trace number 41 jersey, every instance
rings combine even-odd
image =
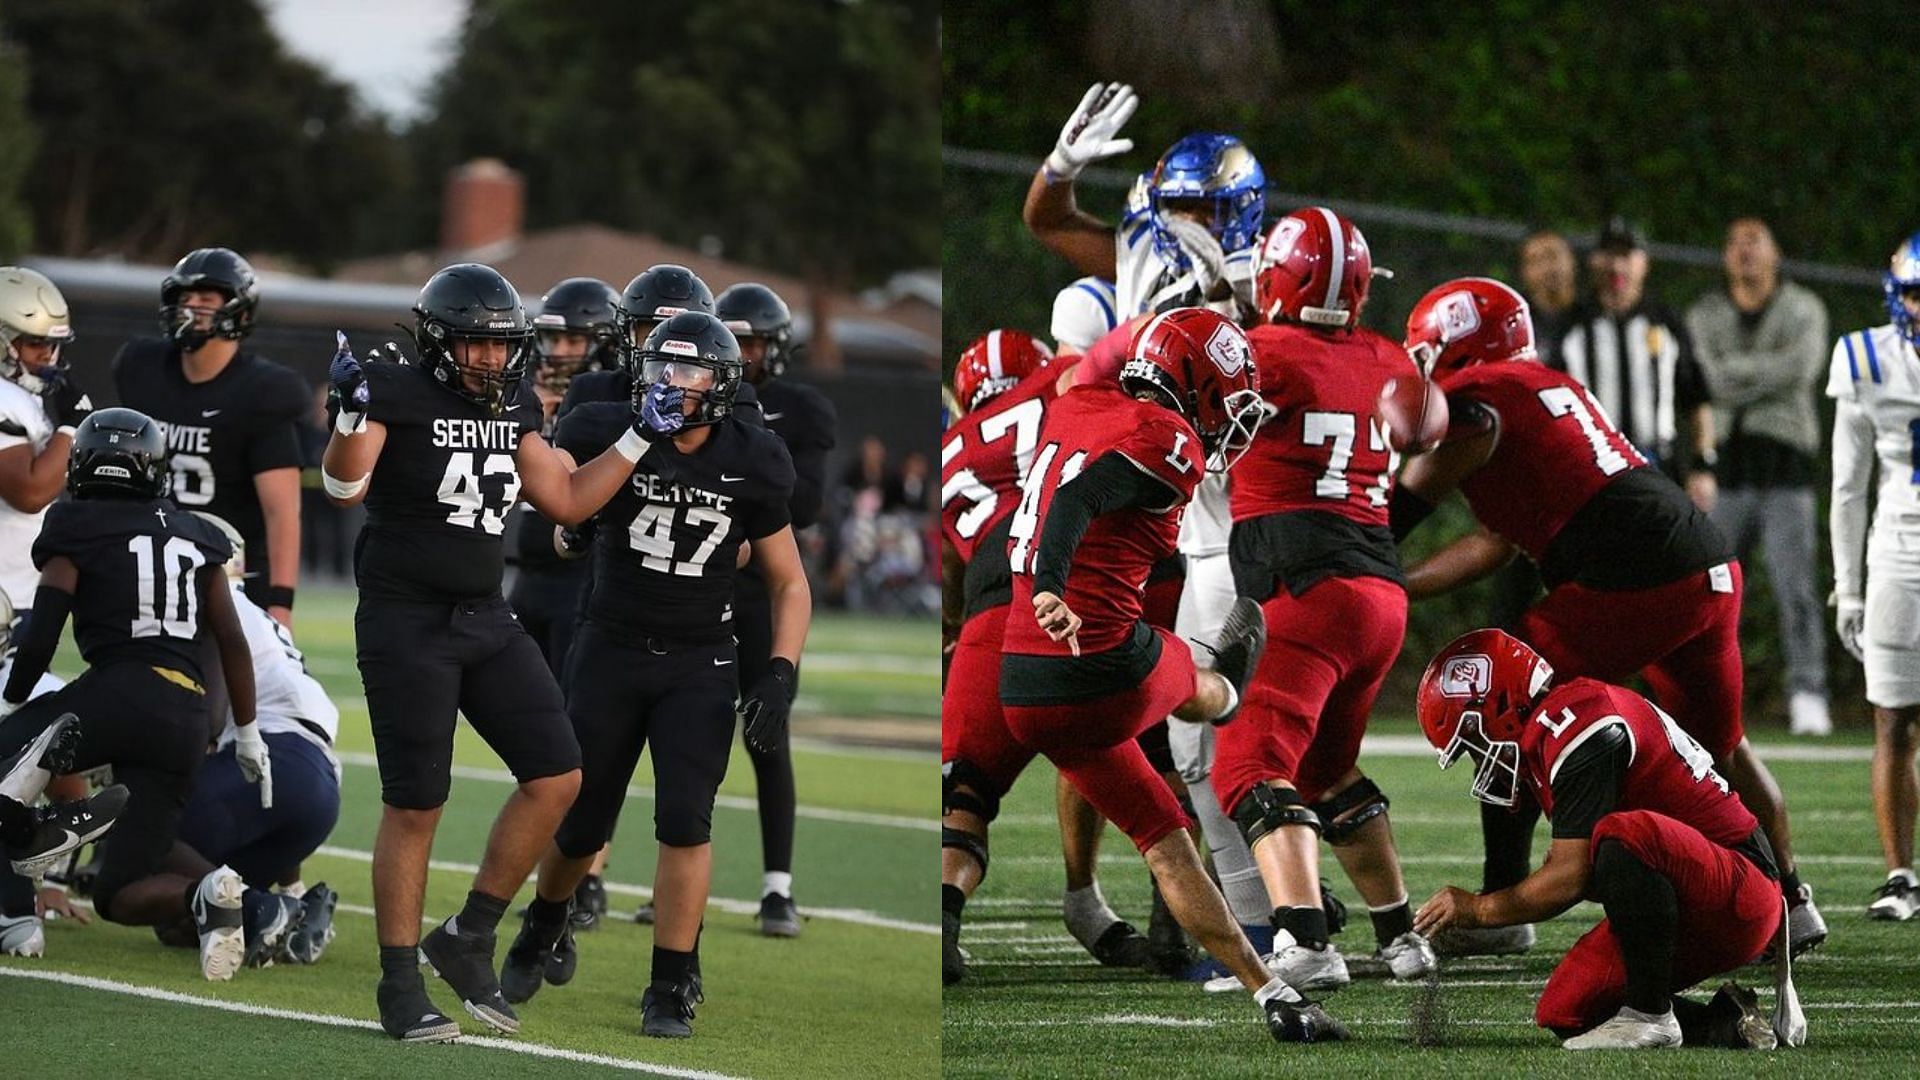
[[[515,455],[522,439],[540,429],[542,416],[534,391],[523,384],[501,417],[438,384],[426,367],[376,361],[363,367],[369,387],[369,418],[386,426],[385,442],[372,473],[365,501],[368,517],[356,545],[356,579],[363,596],[419,601],[448,602],[498,595],[504,567],[503,539],[508,513],[518,498],[520,485]]]
[[[729,416],[714,425],[706,442],[693,453],[680,453],[670,442],[653,447],[598,515],[593,554],[593,580],[584,618],[634,636],[658,638],[679,645],[717,644],[733,640],[732,601],[740,544],[773,535],[791,523],[789,504],[796,473],[782,438]],[[555,434],[555,444],[582,463],[601,454],[630,428],[634,414],[626,402],[591,402],[566,414]]]

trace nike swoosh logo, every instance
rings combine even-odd
[[[223,410],[215,407],[215,409],[204,409],[200,411],[203,418],[209,418],[215,416]]]
[[[774,412],[768,411],[763,413],[764,419],[769,421],[783,419],[786,414],[783,412]]]
[[[744,480],[745,476],[729,476],[723,473],[722,473],[719,478],[723,482],[736,482]]]
[[[717,667],[722,666],[730,666],[735,661],[727,660],[713,659],[713,665]]]

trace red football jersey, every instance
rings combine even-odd
[[[1523,549],[1535,561],[1543,559],[1549,544],[1576,512],[1617,475],[1648,464],[1580,383],[1570,376],[1534,362],[1512,361],[1481,364],[1456,371],[1440,380],[1451,407],[1461,410],[1463,401],[1481,404],[1497,415],[1500,435],[1490,459],[1460,485],[1478,521]]]
[[[1629,736],[1631,759],[1614,809],[1655,811],[1695,828],[1713,842],[1732,848],[1744,842],[1759,824],[1715,768],[1711,755],[1657,706],[1632,691],[1593,679],[1575,678],[1552,688],[1526,723],[1521,736],[1521,771],[1549,818],[1553,813],[1552,779],[1563,756],[1593,732],[1611,724],[1621,725]]]
[[[1023,483],[1023,496],[1010,530],[1009,559],[1014,575],[1014,595],[1005,635],[1005,652],[1032,655],[1071,655],[1069,644],[1050,640],[1032,615],[1034,561],[1055,490],[1109,451],[1117,451],[1168,487],[1168,506],[1154,510],[1131,507],[1094,517],[1074,554],[1063,599],[1084,622],[1077,638],[1081,653],[1101,652],[1125,644],[1141,615],[1143,593],[1152,566],[1175,552],[1182,511],[1205,472],[1200,442],[1189,422],[1165,407],[1134,399],[1113,385],[1075,386],[1051,405],[1041,432],[1041,444]]]
[[[1390,493],[1398,461],[1376,416],[1380,395],[1389,378],[1419,376],[1418,368],[1399,344],[1363,328],[1347,333],[1324,333],[1288,323],[1259,326],[1248,333],[1259,369],[1261,394],[1279,412],[1264,422],[1247,454],[1234,466],[1231,499],[1232,518],[1236,523],[1284,511],[1321,510],[1337,514],[1363,525],[1387,525]]]
[[[994,398],[985,408],[964,416],[944,434],[941,533],[965,561],[971,561],[976,543],[1019,504],[1019,482],[1033,459],[1046,407],[1057,395],[1059,368],[1043,368]]]

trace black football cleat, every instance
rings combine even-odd
[[[531,999],[545,982],[554,942],[566,926],[543,926],[523,918],[522,926],[504,959],[499,980],[505,1000],[511,1004],[521,1004]]]
[[[1152,890],[1152,905],[1149,922],[1148,939],[1150,946],[1150,969],[1165,976],[1180,978],[1197,962],[1199,954],[1165,902],[1156,880]]]
[[[283,944],[281,958],[290,963],[309,964],[318,962],[335,935],[333,916],[338,903],[338,896],[324,883],[318,883],[307,890],[300,900],[305,916]]]
[[[405,980],[382,980],[378,986],[377,999],[382,1027],[392,1037],[405,1043],[436,1043],[453,1041],[461,1035],[458,1024],[434,1006],[418,976],[414,974]]]
[[[964,953],[959,946],[959,935],[962,923],[960,916],[954,912],[942,911],[942,939],[943,985],[952,985],[965,979],[967,972],[967,965]]]
[[[634,914],[634,921],[639,924],[646,925],[653,925],[656,920],[656,910],[654,904],[648,903],[640,906]]]
[[[249,968],[270,966],[284,945],[305,919],[305,908],[300,899],[285,894],[267,893],[264,900],[245,913],[244,926],[246,947],[244,965]]]
[[[642,999],[642,1034],[649,1037],[664,1038],[687,1038],[692,1036],[691,1021],[694,1017],[694,1005],[703,1000],[698,985],[691,980],[673,984],[655,983],[646,990]]]
[[[52,777],[74,772],[74,760],[82,735],[77,716],[65,712],[15,753],[0,761],[0,797],[9,797],[29,807],[37,800]]]
[[[1270,1034],[1276,1041],[1306,1043],[1345,1041],[1351,1036],[1347,1028],[1316,1003],[1298,1002],[1291,1003],[1271,998],[1263,1006],[1267,1027]]]
[[[1127,968],[1149,968],[1155,965],[1154,944],[1126,920],[1117,920],[1107,927],[1089,950],[1092,956],[1104,966]]]
[[[582,879],[575,891],[570,918],[574,929],[580,931],[590,931],[597,928],[601,919],[607,912],[607,897],[603,877],[590,874]]]
[[[578,950],[574,935],[576,927],[571,918],[562,927],[558,938],[545,961],[545,981],[557,986],[567,985],[574,977],[578,963]]]
[[[801,934],[801,918],[793,901],[790,897],[777,893],[768,893],[762,898],[758,915],[759,932],[765,937],[794,938]]]
[[[483,1023],[502,1033],[515,1034],[521,1025],[519,1019],[505,999],[492,967],[495,940],[492,935],[458,933],[456,918],[451,918],[430,932],[420,942],[419,953],[432,970],[455,990],[467,1011]]]
[[[1244,702],[1248,687],[1264,651],[1267,636],[1263,612],[1258,604],[1249,598],[1236,598],[1222,627],[1220,637],[1213,651],[1212,670],[1228,680],[1236,690],[1236,702]],[[1237,713],[1237,703],[1235,708],[1211,722],[1217,726],[1230,722]]]
[[[7,846],[7,855],[14,871],[22,876],[35,881],[81,846],[103,835],[112,828],[127,802],[128,792],[124,785],[114,784],[84,799],[35,809],[34,834],[26,844]]]

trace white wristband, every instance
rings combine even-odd
[[[613,449],[631,463],[637,464],[650,448],[651,443],[630,427],[627,432],[614,444]]]
[[[361,494],[367,486],[370,476],[364,476],[356,481],[341,481],[322,469],[323,488],[330,497],[341,499],[351,499]]]
[[[365,412],[353,412],[343,409],[337,413],[334,425],[335,432],[345,437],[352,437],[362,433],[365,429],[367,417]]]
[[[78,428],[74,425],[63,425],[55,428],[55,434],[66,434],[70,439],[75,436]]]

